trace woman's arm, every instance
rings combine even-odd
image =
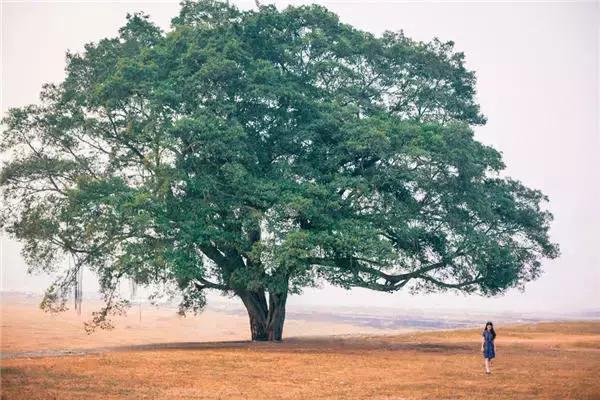
[[[486,336],[482,335],[482,340],[481,349],[482,353],[484,351],[485,337]]]

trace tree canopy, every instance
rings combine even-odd
[[[127,302],[118,296],[118,281],[128,279],[182,296],[181,312],[200,311],[206,303],[205,292],[209,289],[240,297],[248,310],[253,340],[281,339],[287,295],[324,282],[346,288],[361,287],[386,292],[407,289],[417,293],[452,289],[494,296],[540,276],[542,258],[557,258],[559,247],[548,238],[552,214],[544,208],[547,196],[501,174],[504,167],[500,152],[475,140],[472,127],[487,123],[475,99],[475,73],[466,69],[464,53],[455,51],[453,41],[416,42],[399,31],[376,36],[342,23],[334,13],[318,5],[278,8],[269,4],[246,12],[222,2],[184,1],[168,32],[161,31],[144,13],[131,14],[117,36],[88,44],[81,53],[68,53],[65,81],[43,86],[40,104],[10,109],[5,117],[0,150],[10,155],[0,174],[3,199],[0,222],[5,231],[24,244],[23,254],[30,269],[59,274],[41,304],[45,309],[61,311],[82,267],[96,272],[106,303],[87,328],[109,327],[109,314],[121,311]],[[66,272],[62,270],[67,254],[76,261]]]

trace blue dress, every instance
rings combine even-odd
[[[483,354],[484,358],[491,359],[495,357],[494,339],[492,333],[487,330],[483,332],[483,336],[485,340],[484,345],[484,349]]]

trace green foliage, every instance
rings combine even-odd
[[[247,12],[217,1],[184,2],[168,33],[162,32],[143,14],[129,15],[118,37],[87,44],[82,54],[68,54],[65,82],[43,87],[41,104],[12,109],[6,114],[0,149],[13,155],[1,170],[0,183],[4,199],[0,222],[7,232],[22,242],[29,267],[54,271],[65,253],[76,256],[76,264],[49,289],[44,306],[58,309],[79,267],[97,272],[107,305],[88,326],[104,326],[111,307],[122,308],[115,293],[120,279],[129,278],[141,284],[175,283],[183,297],[181,311],[200,311],[204,305],[206,288],[239,295],[248,292],[297,293],[324,280],[348,288],[359,286],[392,293],[407,285],[414,291],[455,289],[493,295],[539,277],[542,257],[556,258],[559,248],[549,240],[548,229],[553,215],[543,209],[546,196],[500,174],[504,167],[499,152],[474,140],[471,125],[486,123],[475,101],[475,75],[464,67],[464,54],[453,50],[453,42],[416,42],[396,31],[377,37],[340,22],[335,14],[320,6],[289,7],[280,11],[271,5]]]

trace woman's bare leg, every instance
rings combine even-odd
[[[490,369],[490,360],[487,358],[485,358],[485,365],[486,373],[490,373],[491,372]]]

